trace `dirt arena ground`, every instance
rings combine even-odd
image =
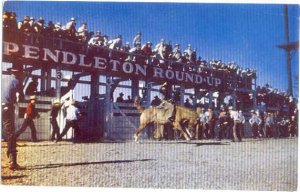
[[[6,143],[2,142],[2,173],[2,184],[7,185],[63,186],[110,187],[139,188],[204,189],[267,190],[293,191],[297,189],[297,148],[298,142],[297,138],[288,138],[284,139],[265,139],[257,140],[249,139],[233,143],[228,140],[218,142],[214,140],[194,141],[187,143],[183,141],[164,141],[142,140],[137,144],[132,141],[124,142],[114,142],[104,141],[96,143],[83,143],[75,144],[65,141],[58,143],[45,141],[36,143],[28,142],[18,142],[19,160],[20,164],[26,168],[25,170],[11,171],[7,168],[7,159],[5,155]]]

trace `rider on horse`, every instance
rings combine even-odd
[[[175,121],[176,109],[176,103],[180,98],[180,92],[181,91],[177,90],[172,94],[172,86],[167,82],[166,82],[160,87],[159,92],[164,95],[163,101],[158,107],[158,108],[162,108],[162,107],[166,108],[165,105],[166,102],[171,103],[173,106],[173,110],[171,116],[168,118],[170,122],[174,122]],[[168,107],[167,108],[168,110]]]

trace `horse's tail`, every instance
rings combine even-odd
[[[134,101],[134,105],[141,114],[145,109],[142,105],[141,107],[141,98],[137,96]]]

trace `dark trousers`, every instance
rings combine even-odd
[[[20,135],[21,134],[25,131],[28,126],[30,127],[31,131],[31,135],[32,141],[37,141],[36,130],[34,123],[32,118],[25,118],[23,123],[21,127],[16,133],[16,137],[17,139]]]
[[[241,135],[241,133],[242,123],[241,123],[238,121],[234,121],[233,127],[232,130],[233,135],[232,136],[232,141],[239,140],[237,141],[241,141],[242,140]]]
[[[208,135],[209,140],[210,139],[215,138],[215,130],[214,132],[215,125],[215,121],[210,121],[207,123]]]
[[[11,106],[4,109],[2,106],[2,123],[4,130],[7,142],[7,155],[9,158],[9,162],[12,163],[17,163],[16,160],[17,155],[16,144],[15,128],[14,119],[14,108],[15,107]]]
[[[52,141],[59,138],[60,135],[59,128],[56,118],[51,118],[51,122],[50,120],[52,127],[52,129],[51,138],[50,138]]]
[[[77,120],[66,120],[66,124],[60,136],[60,139],[67,134],[68,130],[72,127],[74,130],[74,134],[73,141],[79,140],[80,135],[80,131],[77,123]]]
[[[218,140],[221,140],[224,135],[224,138],[226,138],[226,135],[225,135],[227,131],[228,125],[229,124],[225,125],[227,124],[221,124],[219,125]]]
[[[258,132],[259,126],[258,127],[257,123],[253,123],[255,124],[251,125],[252,130],[253,138],[255,138],[259,137],[259,130]]]

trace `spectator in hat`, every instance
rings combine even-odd
[[[208,134],[207,133],[208,139],[216,138],[215,137],[215,127],[216,119],[216,115],[212,107],[209,107],[207,112],[205,112],[205,114],[207,117],[206,131]]]
[[[25,95],[36,95],[37,92],[38,82],[36,77],[32,77],[32,80],[27,87],[25,91]]]
[[[141,51],[142,49],[142,54],[148,57],[150,57],[152,54],[152,44],[149,40],[147,43],[142,46]]]
[[[165,41],[166,40],[162,39],[161,40],[155,47],[153,51],[155,53],[159,56],[159,59],[165,59],[164,55],[165,45]]]
[[[63,104],[61,103],[59,99],[55,99],[51,108],[50,119],[51,124],[52,128],[52,131],[50,140],[52,141],[56,140],[57,141],[62,138],[60,138],[60,133],[59,129],[60,130],[58,125],[57,120],[58,113],[61,108]]]
[[[73,16],[67,24],[66,23],[65,30],[69,39],[75,41],[76,41],[76,26],[75,19]]]
[[[78,28],[77,33],[79,41],[84,42],[86,42],[88,33],[87,24],[86,22],[83,22],[81,26]]]
[[[238,111],[235,110],[234,111],[232,106],[230,106],[229,109],[230,116],[233,121],[232,134],[232,141],[234,142],[238,140],[238,141],[242,141],[242,119],[241,119]]]
[[[268,112],[265,119],[264,132],[264,136],[265,138],[269,138],[273,137],[273,131],[274,121],[273,114],[269,112]]]
[[[221,107],[221,111],[219,115],[219,121],[218,125],[219,129],[218,138],[217,138],[220,142],[223,137],[225,135],[223,134],[229,131],[230,127],[232,124],[232,123],[229,112],[227,111],[229,110],[225,110],[227,109],[223,107],[222,109]]]
[[[53,35],[55,27],[54,23],[51,21],[49,21],[47,26],[45,28],[44,32],[45,36],[49,35]]]
[[[251,124],[253,138],[256,139],[257,137],[261,137],[259,135],[259,133],[258,129],[260,125],[262,122],[262,121],[259,117],[255,112],[254,110],[251,110],[251,118],[249,120],[250,126]]]
[[[119,95],[119,96],[116,100],[116,102],[121,103],[125,102],[124,101],[123,96],[125,95],[121,92]]]
[[[184,52],[188,57],[188,61],[192,62],[191,61],[191,59],[193,52],[193,50],[191,44],[188,44],[187,50],[186,48],[184,51]]]
[[[35,22],[34,28],[35,32],[39,34],[40,35],[44,35],[45,32],[44,19],[41,17],[40,16],[38,20],[36,24]]]
[[[121,50],[125,52],[130,52],[128,51],[132,48],[130,48],[130,44],[131,43],[127,42],[126,41],[125,46],[123,46]]]
[[[172,46],[172,42],[170,41],[169,40],[168,44],[165,45],[164,57],[167,59],[171,58],[172,54],[173,47]]]
[[[67,134],[68,130],[72,127],[74,130],[74,137],[72,138],[72,142],[74,143],[79,141],[81,135],[80,130],[78,125],[78,121],[79,119],[82,115],[79,110],[75,105],[75,100],[71,100],[69,105],[67,106],[66,111],[66,123],[64,128],[62,132],[58,138],[57,141],[61,141],[63,136],[64,137]]]
[[[18,29],[16,17],[17,17],[15,12],[11,12],[8,19],[8,27],[11,28],[9,29],[14,31]]]
[[[104,47],[108,48],[109,45],[108,41],[109,43],[109,37],[107,35],[103,35],[103,41],[101,45]]]
[[[108,43],[110,49],[115,49],[120,50],[122,46],[122,36],[120,35],[118,35],[115,39],[109,40]]]
[[[178,63],[182,62],[181,54],[180,45],[179,44],[175,44],[175,46],[173,50],[172,51],[171,59],[176,62],[180,62]]]
[[[136,45],[139,44],[141,45],[141,36],[142,36],[141,32],[138,32],[136,36],[134,37],[133,42],[134,47],[138,46]]]
[[[25,16],[22,22],[21,20],[18,24],[18,28],[21,32],[26,33],[30,33],[30,29],[31,27],[29,23],[30,19],[28,16]]]
[[[34,17],[31,16],[29,20],[30,30],[30,31],[28,32],[33,33],[35,32],[34,28],[35,24],[35,20]]]
[[[188,108],[192,108],[192,104],[191,104],[189,99],[187,98],[184,103],[184,106]]]
[[[152,101],[151,100],[151,105],[152,107],[156,107],[160,105],[161,103],[161,99],[157,96],[156,95]]]
[[[2,75],[2,89],[1,93],[2,109],[2,124],[6,139],[7,143],[6,154],[9,159],[9,169],[13,170],[15,169],[19,169],[20,167],[17,162],[17,157],[15,129],[15,112],[14,114],[15,109],[14,107],[16,103],[24,98],[23,88],[22,87],[22,83],[24,75],[21,69],[15,67],[8,69],[9,75]],[[17,93],[19,93],[19,100],[17,97]]]
[[[30,101],[27,105],[24,119],[23,123],[21,127],[16,133],[16,138],[18,138],[26,129],[29,126],[31,130],[31,137],[33,142],[37,142],[36,129],[33,119],[35,118],[39,118],[40,116],[37,111],[35,107],[36,101],[36,96],[30,96]]]
[[[64,30],[63,32],[61,23],[57,22],[54,26],[54,32],[53,30],[54,37],[59,38],[65,38],[65,35],[66,37]]]
[[[101,34],[99,30],[98,32],[96,32],[95,36],[91,38],[88,42],[89,47],[96,47],[101,45],[101,35],[100,37]]]
[[[199,115],[199,122],[200,122],[199,126],[196,127],[196,139],[202,139],[205,133],[206,138],[210,137],[208,136],[208,132],[206,130],[208,119],[208,117],[206,115],[205,110],[204,108],[200,108]]]

